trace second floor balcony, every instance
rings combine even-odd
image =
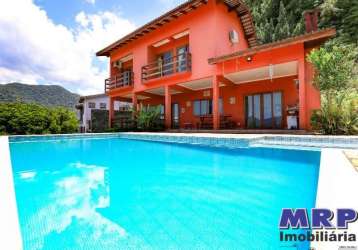
[[[133,86],[134,74],[132,71],[125,71],[121,73],[120,73],[109,78],[105,80],[105,92],[108,92],[115,89],[122,88],[126,87]]]
[[[160,57],[154,62],[149,64],[142,67],[142,81],[144,82],[176,74],[180,73],[191,72],[191,53],[183,53],[175,56],[168,56]]]

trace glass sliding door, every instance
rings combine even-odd
[[[261,95],[254,95],[253,98],[253,102],[254,120],[254,128],[260,128],[261,126]]]
[[[274,92],[272,93],[266,93],[251,95],[245,97],[245,107],[246,127],[251,129],[266,128],[264,129],[277,128],[282,128],[282,92]]]
[[[272,128],[273,117],[272,116],[272,94],[270,93],[265,93],[267,94],[263,94],[263,128]]]
[[[184,45],[186,46],[179,47],[177,50],[177,56],[178,60],[177,65],[177,72],[183,72],[188,70],[187,56],[188,52],[188,45]]]
[[[171,50],[160,55],[158,59],[159,69],[161,74],[159,75],[163,76],[173,74],[173,54]]]
[[[245,100],[246,118],[246,124],[247,128],[252,128],[252,129],[261,127],[261,96],[259,95],[255,95],[253,96],[246,96]]]
[[[172,127],[175,128],[179,128],[180,126],[180,115],[179,104],[177,103],[173,103],[172,106]]]
[[[249,128],[254,128],[254,124],[253,107],[253,97],[251,96],[246,96],[245,99],[245,105],[246,123],[246,127]]]
[[[280,92],[277,92],[273,93],[273,108],[274,126],[276,128],[281,128],[283,127],[282,122],[283,119],[282,114],[282,93]]]

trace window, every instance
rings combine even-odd
[[[88,108],[93,109],[97,108],[96,107],[96,103],[93,102],[89,102],[88,104]]]
[[[181,72],[189,70],[188,69],[188,62],[187,58],[189,47],[190,46],[187,45],[177,48],[177,55],[178,59],[177,64],[177,72]]]
[[[223,100],[221,97],[219,100],[219,112],[220,114],[224,114],[223,105]]]
[[[163,120],[165,119],[165,106],[163,105],[159,105],[160,109],[160,119]]]
[[[160,76],[162,76],[169,75],[173,73],[173,62],[172,64],[173,59],[173,55],[172,51],[169,51],[159,55],[158,60],[158,65]]]
[[[100,103],[100,109],[106,109],[106,103]]]
[[[132,81],[132,69],[126,69],[128,70],[124,70],[123,73],[123,86],[126,86],[131,85]]]
[[[194,103],[194,107],[193,112],[195,116],[211,115],[213,110],[212,100],[211,99],[209,100],[195,100]],[[219,113],[222,114],[223,114],[223,101],[221,97],[219,100]]]

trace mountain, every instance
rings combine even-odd
[[[20,101],[28,103],[36,103],[41,104],[47,106],[62,106],[74,109],[74,107],[78,102],[80,96],[71,92],[60,86],[56,85],[30,85],[19,83],[8,83],[10,84],[0,85],[0,102],[13,102]]]

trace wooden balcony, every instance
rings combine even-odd
[[[142,67],[142,80],[143,82],[168,76],[180,73],[189,72],[191,71],[191,55],[190,53],[186,53],[184,54],[180,54],[170,58],[163,60],[158,60]]]
[[[134,73],[130,71],[127,71],[120,74],[114,76],[105,80],[105,92],[108,92],[115,89],[122,88],[130,86],[133,86],[134,74]]]

